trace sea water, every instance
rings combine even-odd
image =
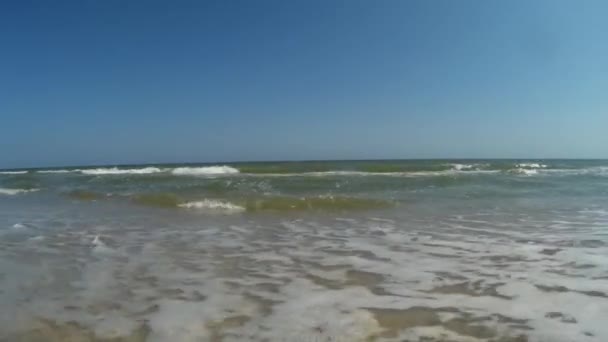
[[[608,161],[588,160],[416,160],[402,161],[297,162],[81,167],[0,171],[0,341],[505,341],[608,341],[608,173]]]

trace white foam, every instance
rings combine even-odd
[[[469,164],[460,164],[454,163],[456,164],[451,164],[453,170],[460,171],[469,170],[473,170],[476,168],[475,165]]]
[[[452,170],[438,171],[422,171],[406,173],[405,175],[410,176],[443,176],[450,175],[469,174],[473,175],[474,174],[494,174],[500,172],[497,170],[477,170],[479,169],[462,170],[450,169]]]
[[[56,174],[63,173],[67,173],[79,171],[80,170],[74,170],[60,169],[58,170],[40,170],[36,172],[38,173],[49,174],[53,174],[58,173]]]
[[[534,175],[538,174],[538,171],[535,169],[528,169],[522,168],[518,168],[511,171],[514,173],[525,175]]]
[[[29,172],[27,171],[0,171],[0,174],[9,175],[25,174]]]
[[[547,169],[543,171],[553,174],[570,176],[568,175],[585,175],[604,176],[608,176],[608,167],[602,166],[594,167],[575,169]]]
[[[218,166],[196,167],[182,167],[176,168],[172,170],[172,174],[177,175],[207,175],[230,174],[235,174],[240,173],[238,169],[228,166]]]
[[[294,279],[293,282],[283,288],[284,293],[288,296],[289,300],[274,306],[271,315],[262,320],[260,325],[270,328],[257,332],[259,340],[282,341],[363,341],[381,331],[377,322],[367,310],[357,308],[358,301],[363,302],[371,297],[367,291],[361,288],[348,288],[338,291],[328,291],[303,279]]]
[[[162,172],[162,170],[158,168],[154,167],[148,167],[136,169],[120,169],[116,167],[111,168],[106,168],[88,169],[80,170],[82,174],[91,175],[111,175],[134,174],[150,174]]]
[[[191,225],[155,227],[146,223],[110,225],[96,228],[97,236],[83,233],[80,226],[70,231],[51,230],[46,241],[15,245],[19,250],[52,251],[58,258],[50,258],[39,268],[28,269],[26,263],[5,267],[14,258],[0,258],[0,269],[9,269],[7,280],[15,284],[3,287],[0,301],[22,291],[34,300],[15,304],[5,300],[18,313],[23,307],[43,318],[76,322],[93,329],[98,338],[127,337],[137,326],[136,322],[148,322],[148,341],[206,341],[220,335],[225,341],[286,341],[443,340],[466,342],[500,340],[503,335],[526,334],[529,341],[608,341],[608,326],[603,322],[608,315],[605,299],[582,292],[608,293],[608,282],[603,277],[608,269],[608,248],[605,244],[589,247],[574,242],[589,239],[596,229],[582,223],[596,221],[605,225],[605,206],[598,204],[582,211],[582,216],[553,216],[546,221],[540,218],[513,221],[512,217],[503,218],[499,211],[449,212],[440,216],[395,216],[326,218],[312,215],[276,220],[274,215],[255,217],[226,216],[202,221],[194,217]],[[456,308],[461,311],[436,313],[444,324],[389,329],[397,336],[383,338],[382,316],[367,308],[405,310],[413,307]],[[447,321],[454,318],[496,329],[497,336],[486,339],[460,335],[446,327]],[[188,205],[193,208],[230,208],[233,203],[204,199]],[[64,279],[75,285],[37,292],[38,286],[47,286],[47,279]],[[525,320],[530,330],[515,327],[495,314]],[[82,245],[88,245],[93,261],[79,253]],[[555,229],[555,223],[580,230],[573,232]],[[535,285],[564,287],[554,291],[541,289]],[[562,312],[564,319],[547,316],[551,312]],[[65,277],[66,268],[81,272]],[[352,271],[370,272],[380,276],[352,273]],[[65,311],[68,305],[84,309]],[[444,286],[454,286],[453,290],[438,290]],[[89,306],[99,312],[87,314]],[[576,268],[590,263],[595,267]],[[558,241],[574,241],[570,246]],[[58,299],[44,298],[47,293]]]
[[[195,201],[179,204],[179,207],[190,209],[202,209],[219,210],[233,212],[241,212],[245,210],[245,208],[241,206],[228,202],[208,199],[206,199],[199,201]]]
[[[384,175],[399,174],[402,172],[392,172],[382,173],[376,172],[354,171],[322,171],[318,172],[307,172],[295,174],[275,174],[282,176],[298,175],[305,176],[357,176],[378,175]]]
[[[101,240],[99,235],[96,235],[92,242],[93,247],[94,246],[92,250],[94,254],[101,255],[110,255],[114,254],[115,251],[111,248],[109,247]]]
[[[150,334],[146,340],[152,342],[179,341],[189,342],[212,340],[212,327],[226,318],[239,315],[252,316],[257,312],[257,305],[247,301],[242,297],[234,294],[226,293],[227,288],[218,281],[213,281],[206,284],[209,296],[203,304],[199,303],[165,299],[158,301],[158,311],[149,317]]]
[[[4,188],[0,188],[0,194],[5,195],[15,195],[23,193],[34,192],[40,190],[38,189],[20,189]]]
[[[548,165],[537,163],[520,163],[515,166],[518,168],[537,169],[546,168],[547,166]]]

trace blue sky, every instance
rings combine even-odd
[[[608,158],[608,1],[512,0],[359,1],[355,0],[165,1],[26,1],[0,1],[0,168],[58,165],[249,160],[500,157]]]

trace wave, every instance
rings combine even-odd
[[[189,202],[178,204],[178,207],[190,209],[201,209],[218,210],[230,212],[241,212],[246,210],[246,208],[229,202],[220,201],[216,200],[205,199],[201,201],[197,201]]]
[[[457,164],[451,164],[453,170],[458,171],[476,170],[477,168],[477,166],[472,164],[459,164],[455,163]]]
[[[60,169],[58,170],[40,170],[36,171],[37,173],[48,174],[53,174],[68,173],[75,172],[79,170],[70,170],[64,169]]]
[[[441,176],[447,176],[473,174],[491,174],[501,172],[498,170],[472,170],[468,171],[460,170],[456,170],[448,169],[450,170],[436,171],[411,171],[389,172],[378,172],[356,171],[334,171],[312,172],[308,172],[289,174],[266,174],[263,176],[315,176],[319,177],[326,176],[375,176],[398,177],[408,177]]]
[[[579,175],[584,176],[608,176],[608,167],[604,166],[598,166],[600,167],[595,167],[575,169],[549,169],[541,170],[545,173],[558,175],[571,176],[575,176]]]
[[[294,175],[309,174],[313,175],[336,174],[392,174],[422,171],[446,171],[453,168],[453,164],[439,163],[430,163],[416,164],[393,162],[389,163],[379,162],[341,162],[331,163],[303,162],[301,163],[253,164],[237,166],[240,172],[245,174],[274,175]],[[462,169],[467,169],[463,164]]]
[[[516,168],[523,169],[543,169],[547,168],[547,165],[538,163],[518,163],[520,164],[516,164]]]
[[[512,169],[516,164],[511,163],[507,165],[487,163],[431,163],[427,162],[419,164],[401,163],[369,163],[342,164],[332,165],[314,164],[307,165],[306,163],[290,165],[291,164],[265,165],[250,165],[238,166],[239,171],[244,174],[251,175],[276,176],[323,176],[327,175],[332,176],[357,176],[376,175],[399,176],[418,176],[447,175],[459,173],[472,173],[495,172]]]
[[[290,163],[237,164],[198,166],[134,166],[67,169],[52,169],[33,171],[0,171],[0,174],[17,175],[15,178],[32,176],[36,173],[43,174],[65,174],[72,173],[98,176],[109,175],[138,175],[161,174],[169,178],[173,176],[215,176],[240,174],[247,177],[282,177],[366,176],[415,177],[450,176],[500,173],[509,175],[560,174],[603,175],[608,174],[608,167],[604,165],[586,165],[574,162],[570,163],[560,161],[543,163],[539,161],[502,161],[498,160],[478,161],[473,160],[451,161],[444,161],[398,162],[376,162]],[[157,181],[156,177],[142,177],[143,182]],[[17,188],[24,188],[21,184],[15,185],[10,186]],[[124,181],[132,181],[130,177]]]
[[[4,188],[0,188],[0,194],[5,195],[15,195],[23,193],[26,193],[38,191],[40,190],[36,188],[30,189],[22,189]]]
[[[538,174],[538,170],[536,169],[517,168],[515,169],[510,170],[510,173],[525,175],[529,176]]]
[[[82,174],[89,175],[117,175],[132,174],[137,175],[159,173],[163,171],[159,168],[155,167],[149,167],[134,169],[120,169],[116,167],[112,168],[107,168],[87,169],[79,170]]]
[[[200,175],[209,175],[232,174],[236,174],[241,172],[233,167],[222,165],[224,166],[217,166],[195,167],[183,167],[175,168],[170,172],[175,175],[189,175],[193,176]]]
[[[327,196],[301,197],[279,196],[267,196],[248,198],[242,198],[233,202],[231,201],[216,199],[205,199],[197,201],[184,201],[174,194],[170,193],[150,193],[136,195],[132,197],[134,203],[145,206],[163,208],[174,208],[197,209],[218,210],[236,212],[273,212],[296,211],[336,211],[367,210],[387,208],[394,206],[394,202],[376,199],[341,196]]]
[[[528,175],[526,176],[543,174],[544,175],[565,176],[608,176],[608,167],[604,166],[599,166],[583,168],[549,168],[545,165],[539,164],[531,164],[533,165],[526,168],[520,167],[507,170],[507,173],[513,174]]]
[[[29,172],[26,170],[22,171],[0,171],[0,174],[7,175],[14,175],[25,174]]]

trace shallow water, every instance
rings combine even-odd
[[[601,161],[500,161],[443,161],[391,162],[282,165],[263,164],[264,172],[246,173],[259,165],[217,166],[211,171],[204,166],[162,166],[103,168],[87,175],[75,170],[0,174],[0,237],[0,341],[607,341],[608,333],[608,231],[608,175]]]

